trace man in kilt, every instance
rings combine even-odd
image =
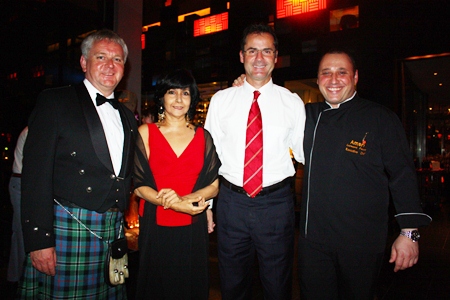
[[[29,120],[29,134],[25,145],[22,178],[22,221],[25,250],[28,254],[24,271],[18,290],[18,296],[23,299],[127,299],[124,285],[110,286],[105,282],[104,275],[105,258],[109,242],[124,236],[122,218],[129,198],[133,159],[135,135],[137,131],[135,118],[132,112],[114,98],[114,91],[123,76],[128,50],[124,40],[111,30],[99,30],[90,35],[82,42],[80,63],[85,76],[85,80],[77,85],[43,91],[38,98],[36,106]]]

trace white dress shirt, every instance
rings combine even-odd
[[[124,140],[124,134],[123,127],[119,111],[113,108],[113,106],[108,103],[105,103],[99,106],[96,105],[96,101],[97,93],[103,94],[95,88],[86,78],[84,81],[85,85],[96,109],[102,124],[110,154],[112,163],[114,170],[116,176],[119,175],[121,169],[123,152]],[[107,97],[108,99],[114,98],[114,93]]]
[[[28,132],[28,127],[25,127],[20,134],[18,138],[16,146],[14,152],[14,160],[12,170],[12,172],[17,174],[21,174],[23,163],[22,165],[23,155],[23,149],[26,139]]]
[[[258,90],[261,94],[257,100],[262,114],[263,132],[263,187],[275,184],[296,173],[290,155],[291,148],[295,158],[299,163],[304,163],[303,143],[305,120],[305,111],[303,102],[298,95],[291,92],[285,88],[275,85],[271,80]],[[216,93],[211,99],[205,124],[205,128],[211,133],[218,154],[222,164],[218,173],[230,182],[238,186],[243,186],[243,179],[246,133],[247,121],[255,89],[246,80],[241,87],[231,87]]]

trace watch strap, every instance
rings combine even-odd
[[[400,235],[404,236],[410,239],[414,242],[417,242],[419,240],[420,236],[419,231],[417,230],[401,230]]]

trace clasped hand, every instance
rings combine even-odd
[[[157,193],[156,199],[159,199],[164,209],[173,209],[174,211],[186,213],[192,215],[196,215],[204,211],[209,205],[209,201],[205,201],[205,197],[187,195],[182,197],[177,194],[173,189],[162,189]]]

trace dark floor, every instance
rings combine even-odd
[[[417,265],[407,270],[394,273],[392,265],[388,263],[390,249],[388,247],[379,280],[377,300],[398,299],[450,299],[450,246],[448,241],[450,232],[450,203],[444,202],[426,208],[427,212],[433,217],[433,221],[429,227],[421,229],[420,258]],[[11,299],[15,287],[6,282],[6,273],[9,251],[12,212],[8,201],[1,199],[0,238],[0,285],[1,299]],[[210,258],[211,266],[211,281],[210,300],[221,299],[217,266],[216,245],[216,236],[212,233],[210,245],[211,254]],[[255,271],[255,279],[253,299],[263,299],[261,287]],[[293,289],[293,299],[300,299],[295,271]],[[391,242],[399,233],[394,224],[390,238]],[[137,252],[130,255],[135,268],[137,262]],[[129,286],[130,293],[133,294],[133,287]],[[134,281],[133,279],[128,281],[130,286]]]

